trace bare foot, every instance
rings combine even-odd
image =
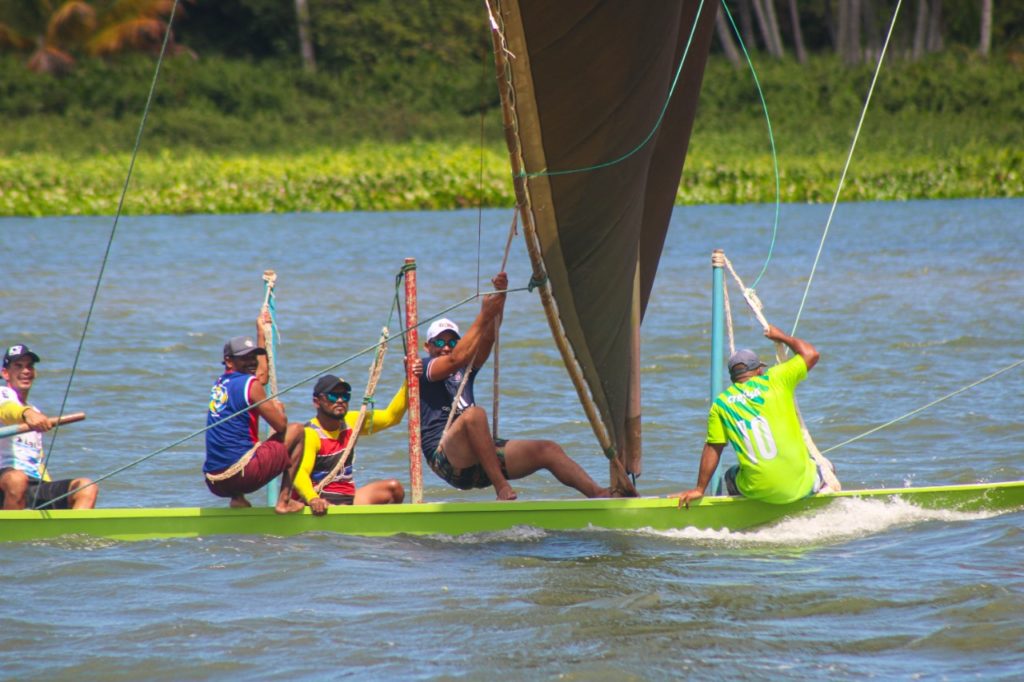
[[[517,495],[513,488],[507,484],[497,491],[497,500],[509,501],[517,499]]]
[[[599,488],[594,494],[589,497],[593,498],[609,498],[613,496],[611,488]]]
[[[283,514],[300,512],[305,508],[305,504],[298,500],[292,499],[288,499],[283,501],[279,500],[275,506],[275,512],[279,514]]]
[[[249,508],[253,505],[242,495],[236,497],[232,497],[230,502],[229,507],[234,508]]]

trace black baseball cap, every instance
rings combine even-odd
[[[27,356],[31,357],[34,363],[40,361],[39,356],[23,344],[18,344],[8,347],[4,355],[2,364],[4,368],[8,367],[11,361],[15,360],[21,357]]]
[[[319,378],[314,387],[313,392],[314,397],[328,393],[333,392],[336,388],[341,387],[347,392],[351,392],[351,385],[345,380],[333,375],[328,374]]]

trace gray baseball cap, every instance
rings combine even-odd
[[[255,353],[259,355],[266,355],[266,350],[258,346],[251,336],[237,336],[229,340],[224,346],[223,357],[237,357]]]
[[[731,377],[735,377],[746,372],[755,370],[767,364],[761,362],[757,354],[753,351],[749,349],[741,349],[732,354],[728,361],[728,367]]]

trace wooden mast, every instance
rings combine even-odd
[[[414,258],[405,258],[405,322],[407,337],[406,360],[406,374],[408,397],[407,417],[409,430],[409,463],[411,498],[412,503],[419,503],[423,502],[422,483],[420,408],[419,379],[412,367],[418,356],[418,313],[416,279],[416,264]]]

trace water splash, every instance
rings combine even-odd
[[[888,531],[892,529],[930,521],[955,522],[985,519],[998,515],[998,512],[965,512],[921,508],[900,499],[871,500],[850,498],[839,500],[825,508],[808,514],[787,518],[767,526],[745,531],[715,530],[689,528],[660,531],[644,528],[643,533],[664,537],[735,546],[762,546],[775,545],[792,546],[836,544]]]

